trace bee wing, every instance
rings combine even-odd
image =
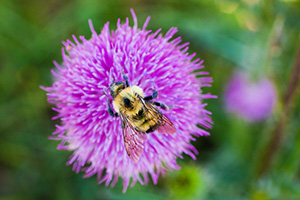
[[[159,133],[166,134],[172,134],[176,132],[176,129],[173,124],[166,116],[162,114],[162,121],[160,125],[157,130]]]
[[[137,163],[143,152],[144,147],[143,143],[147,140],[147,136],[135,130],[128,118],[121,112],[122,124],[123,133],[124,141],[125,148],[127,153],[131,160],[135,163]]]
[[[149,112],[157,121],[157,123],[159,126],[157,130],[159,133],[166,134],[172,134],[176,132],[176,129],[171,121],[164,115],[155,107],[149,102],[145,101],[142,97],[139,96],[139,98],[146,112]]]

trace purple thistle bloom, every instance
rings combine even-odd
[[[272,112],[277,99],[277,95],[276,90],[272,82],[266,78],[262,78],[255,82],[250,80],[249,75],[243,72],[236,72],[231,79],[227,85],[225,91],[225,104],[226,108],[229,112],[234,113],[240,116],[244,119],[250,122],[257,121],[261,121],[265,119],[270,116]]]
[[[124,25],[118,20],[116,31],[109,31],[109,23],[105,24],[100,34],[96,33],[90,20],[89,23],[93,36],[88,40],[80,36],[81,43],[73,36],[75,43],[68,40],[64,44],[65,48],[62,49],[63,61],[61,65],[54,63],[58,71],[52,71],[55,81],[52,87],[42,88],[47,91],[48,101],[56,106],[54,110],[59,114],[52,119],[61,119],[61,125],[56,125],[56,130],[53,134],[53,139],[62,140],[57,149],[62,149],[74,151],[68,163],[73,165],[73,170],[77,172],[85,171],[84,177],[89,177],[96,174],[100,184],[104,181],[106,186],[114,186],[120,176],[123,180],[123,192],[125,192],[132,177],[131,187],[138,181],[142,184],[148,183],[148,172],[156,185],[160,173],[163,177],[167,170],[180,169],[176,162],[177,157],[183,158],[182,153],[187,154],[196,159],[197,150],[189,141],[195,141],[195,137],[210,135],[207,131],[196,127],[197,123],[205,128],[211,128],[212,121],[210,117],[210,112],[205,109],[206,104],[202,103],[202,99],[215,98],[215,96],[208,94],[201,94],[200,87],[209,87],[212,81],[211,77],[196,78],[195,75],[208,75],[208,72],[198,71],[204,67],[199,59],[192,60],[196,54],[187,54],[188,43],[180,44],[181,37],[170,40],[178,30],[172,27],[164,36],[160,33],[160,29],[153,33],[145,29],[151,17],[146,19],[142,29],[138,29],[137,18],[131,9],[134,21],[134,27],[129,26],[128,17]],[[104,93],[108,93],[108,89],[113,80],[123,82],[122,71],[127,75],[131,86],[136,85],[144,90],[145,95],[151,95],[154,89],[158,91],[157,101],[162,102],[171,107],[168,111],[161,110],[173,123],[177,131],[173,134],[162,134],[155,132],[146,135],[148,139],[144,144],[144,151],[138,163],[133,163],[127,154],[125,149],[120,118],[111,117],[107,111],[107,99]]]

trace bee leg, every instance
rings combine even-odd
[[[144,100],[148,101],[153,99],[157,97],[158,96],[158,92],[155,90],[154,90],[152,95],[150,96],[145,97]]]
[[[107,102],[108,106],[108,113],[113,117],[117,117],[120,115],[118,113],[114,113],[110,105],[110,101],[108,98],[108,104]]]
[[[110,108],[109,107],[108,112],[112,117],[118,117],[120,115],[117,113],[113,113],[112,109]]]
[[[123,73],[123,78],[125,79],[126,87],[129,87],[128,77]]]
[[[153,104],[160,107],[165,110],[168,110],[169,108],[169,107],[162,103],[158,102],[152,102]]]

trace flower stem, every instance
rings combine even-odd
[[[276,153],[280,146],[287,123],[286,123],[290,115],[291,107],[295,98],[296,94],[299,90],[297,92],[297,88],[299,88],[300,70],[300,45],[296,57],[296,62],[291,72],[291,73],[288,86],[284,95],[283,106],[283,110],[280,116],[279,117],[279,121],[273,130],[273,133],[269,142],[266,148],[266,150],[261,157],[261,163],[258,168],[257,175],[259,178],[263,175],[268,171]]]

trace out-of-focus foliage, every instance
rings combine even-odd
[[[45,1],[35,0],[1,0],[0,5],[0,134],[0,197],[4,199],[167,199],[247,199],[259,200],[268,199],[300,199],[299,169],[300,165],[300,130],[299,126],[300,112],[299,83],[286,113],[285,97],[290,84],[300,45],[300,0],[284,0],[278,1],[264,0],[193,0],[185,1],[179,0],[129,1],[119,0],[115,1],[87,0],[64,1],[54,0]],[[52,83],[50,71],[53,67],[53,60],[61,61],[61,41],[72,38],[72,34],[77,36],[84,35],[87,39],[91,34],[88,24],[88,19],[92,19],[95,29],[99,32],[106,21],[110,21],[110,27],[115,29],[117,20],[127,17],[131,20],[129,8],[134,8],[141,26],[148,15],[152,17],[148,28],[154,30],[161,28],[164,32],[174,25],[179,28],[179,34],[184,41],[190,42],[190,52],[196,52],[199,57],[205,60],[206,70],[210,72],[214,79],[213,87],[204,90],[220,96],[217,100],[209,100],[208,109],[213,112],[214,127],[210,137],[200,138],[194,143],[200,153],[196,162],[187,156],[180,162],[182,170],[167,173],[165,178],[160,178],[157,185],[139,186],[129,188],[126,194],[121,194],[122,186],[119,182],[114,188],[107,188],[102,184],[98,186],[96,177],[84,179],[65,164],[72,152],[56,150],[57,141],[47,140],[54,130],[54,123],[50,118],[56,115],[46,100],[45,92],[40,89],[40,85],[48,86]],[[262,122],[248,123],[226,112],[223,105],[224,86],[236,69],[246,70],[254,79],[259,76],[265,76],[273,80],[276,85],[279,98],[272,117]],[[280,130],[280,137],[275,137],[279,144],[269,148],[276,130]],[[278,124],[283,124],[281,129]]]

